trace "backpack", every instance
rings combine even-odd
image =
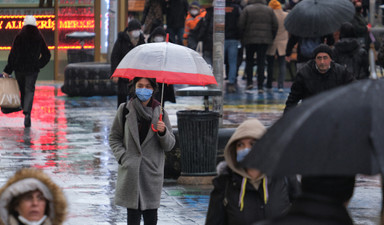
[[[315,37],[313,38],[302,38],[300,44],[300,54],[306,58],[312,58],[313,54],[313,50],[321,43],[321,41],[320,37]]]

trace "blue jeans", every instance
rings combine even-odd
[[[225,47],[224,49],[227,56],[228,66],[228,71],[227,71],[229,83],[233,85],[236,81],[237,65],[237,61],[238,49],[239,41],[237,40],[232,39],[230,40],[225,40]]]
[[[180,28],[169,28],[168,26],[167,30],[169,34],[169,36],[170,42],[181,45],[183,45],[183,41],[184,27]]]

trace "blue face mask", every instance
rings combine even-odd
[[[238,150],[237,153],[237,162],[241,162],[250,151],[250,148],[244,148],[246,149]]]
[[[151,98],[153,91],[153,90],[145,88],[137,88],[136,91],[136,95],[139,99],[140,101],[145,102]]]

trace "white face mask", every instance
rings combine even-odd
[[[140,30],[133,30],[131,33],[132,37],[137,38],[140,36],[141,32]]]
[[[164,41],[164,37],[160,36],[155,36],[154,38],[154,42],[163,42]]]
[[[195,16],[196,15],[200,12],[196,9],[192,9],[191,11],[190,9],[190,13]]]

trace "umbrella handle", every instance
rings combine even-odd
[[[154,132],[158,132],[158,130],[154,128],[154,124],[151,124],[151,127]],[[162,121],[163,114],[160,114],[159,119],[159,121]]]

